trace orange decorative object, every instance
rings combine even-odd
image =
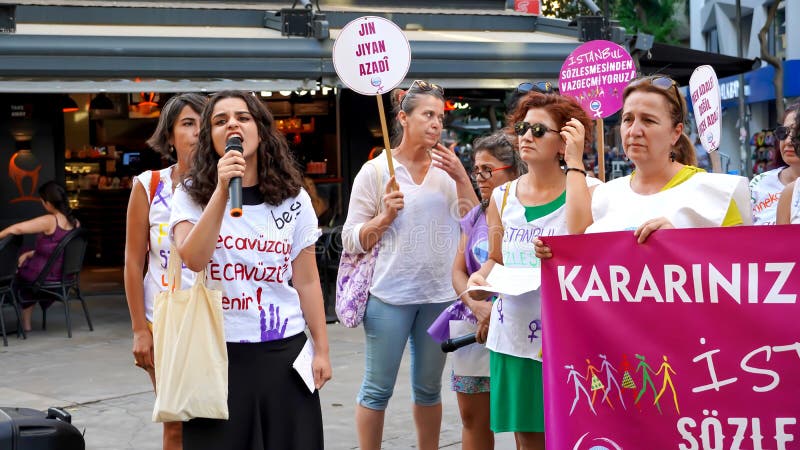
[[[9,162],[8,171],[9,176],[19,192],[19,197],[10,200],[10,204],[24,201],[31,201],[38,202],[39,198],[34,195],[38,184],[39,173],[42,166],[30,150],[20,150],[12,155]],[[30,179],[30,187],[26,193],[24,185],[26,179]]]

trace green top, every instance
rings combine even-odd
[[[555,211],[565,204],[566,200],[566,189],[559,197],[545,204],[536,206],[525,206],[525,215],[528,222],[547,216]]]

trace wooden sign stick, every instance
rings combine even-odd
[[[379,93],[376,97],[378,105],[380,120],[387,159],[390,177],[394,177],[395,173],[389,136],[384,108],[382,95]],[[392,188],[394,190],[400,190],[394,181]]]
[[[605,168],[604,135],[604,119],[599,117],[596,121],[596,137],[597,155],[598,173],[598,177],[601,181],[605,182]]]

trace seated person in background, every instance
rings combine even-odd
[[[26,282],[31,282],[36,279],[57,246],[70,231],[80,225],[69,206],[69,202],[65,189],[53,180],[43,184],[38,191],[43,207],[48,213],[36,218],[15,224],[8,227],[0,232],[0,239],[12,234],[16,235],[25,234],[37,234],[34,249],[21,254],[19,258],[17,277]],[[23,310],[23,328],[26,332],[31,330],[31,318],[35,301],[31,299],[20,299]],[[52,267],[50,272],[47,276],[47,280],[57,280],[61,277],[62,263],[60,258]],[[42,301],[42,308],[48,308],[53,301]]]

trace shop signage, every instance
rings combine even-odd
[[[539,0],[514,0],[514,10],[518,12],[522,12],[532,14],[539,15],[541,9]]]
[[[33,105],[31,104],[10,104],[10,117],[16,119],[31,119],[32,115]]]
[[[695,69],[690,79],[689,89],[698,130],[703,145],[709,153],[719,148],[721,136],[721,111],[720,88],[716,74],[713,68],[707,64]]]
[[[553,258],[543,261],[541,282],[544,331],[544,385],[548,449],[784,449],[800,442],[800,384],[800,344],[796,333],[800,275],[795,246],[762,244],[766,242],[795,242],[800,225],[777,226],[664,230],[653,233],[644,244],[639,244],[631,231],[551,237],[544,241],[553,249]],[[587,252],[586,248],[602,248],[603,252]]]
[[[636,71],[632,58],[624,48],[613,42],[602,40],[595,40],[584,43],[574,50],[567,58],[561,68],[559,75],[559,89],[561,94],[570,96],[576,99],[589,116],[594,119],[604,118],[614,114],[622,107],[622,93],[629,81],[636,77]]]
[[[721,100],[729,100],[738,99],[739,93],[739,86],[740,84],[738,78],[731,81],[724,83],[720,84],[720,94]],[[749,86],[745,86],[745,95],[749,97]]]
[[[410,45],[403,31],[391,21],[381,17],[367,16],[352,20],[343,28],[334,43],[332,57],[336,73],[345,85],[362,95],[378,95],[388,92],[402,82],[409,68],[411,59]]]

